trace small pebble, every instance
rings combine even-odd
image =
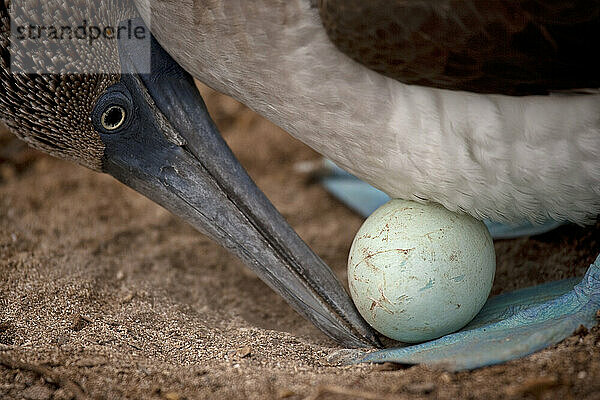
[[[75,331],[79,331],[83,329],[92,322],[89,318],[82,315],[77,315],[71,327],[71,329]]]
[[[163,395],[163,397],[167,400],[179,400],[182,398],[180,394],[176,392],[168,392]]]
[[[121,303],[129,303],[135,296],[135,292],[131,292],[127,294],[121,299]]]
[[[279,399],[283,399],[291,397],[295,395],[296,393],[289,389],[280,389],[277,394],[277,398]]]
[[[241,358],[245,358],[250,356],[252,354],[252,350],[251,347],[247,346],[245,346],[236,351],[236,355]]]
[[[440,375],[440,380],[445,383],[450,383],[454,380],[453,379],[452,375],[447,372],[445,372]]]

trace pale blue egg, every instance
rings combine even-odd
[[[405,342],[420,342],[433,339],[458,330],[471,321],[483,306],[489,295],[495,274],[496,260],[492,239],[485,225],[471,216],[452,212],[437,204],[423,204],[403,200],[393,199],[376,210],[360,228],[353,242],[348,262],[348,276],[351,295],[361,315],[379,332],[393,339]]]

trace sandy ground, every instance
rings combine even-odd
[[[381,399],[529,398],[600,399],[600,328],[578,332],[558,345],[524,359],[471,372],[449,373],[420,366],[405,367],[366,365],[343,367],[329,365],[326,356],[338,347],[300,317],[235,258],[167,212],[109,177],[41,155],[4,133],[0,137],[0,398],[41,400],[77,398],[112,399],[288,398]],[[362,220],[308,179],[293,171],[295,162],[318,159],[314,152],[232,100],[210,92],[205,97],[228,142],[260,186],[309,245],[345,280],[346,257],[353,237]],[[600,250],[600,224],[586,228],[568,226],[539,237],[497,242],[498,270],[493,292],[497,293],[538,283],[582,274]]]

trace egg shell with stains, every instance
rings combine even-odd
[[[458,330],[470,322],[481,309],[489,296],[495,273],[496,261],[493,242],[488,230],[484,224],[470,216],[452,212],[437,204],[423,204],[394,198],[376,210],[363,224],[356,235],[351,248],[348,263],[348,278],[351,295],[359,311],[366,321],[382,334],[398,341],[413,343],[434,339]]]

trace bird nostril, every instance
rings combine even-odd
[[[126,113],[124,108],[117,105],[113,105],[108,108],[102,115],[101,120],[102,125],[106,130],[111,131],[115,130],[122,126],[124,122],[126,117]]]

